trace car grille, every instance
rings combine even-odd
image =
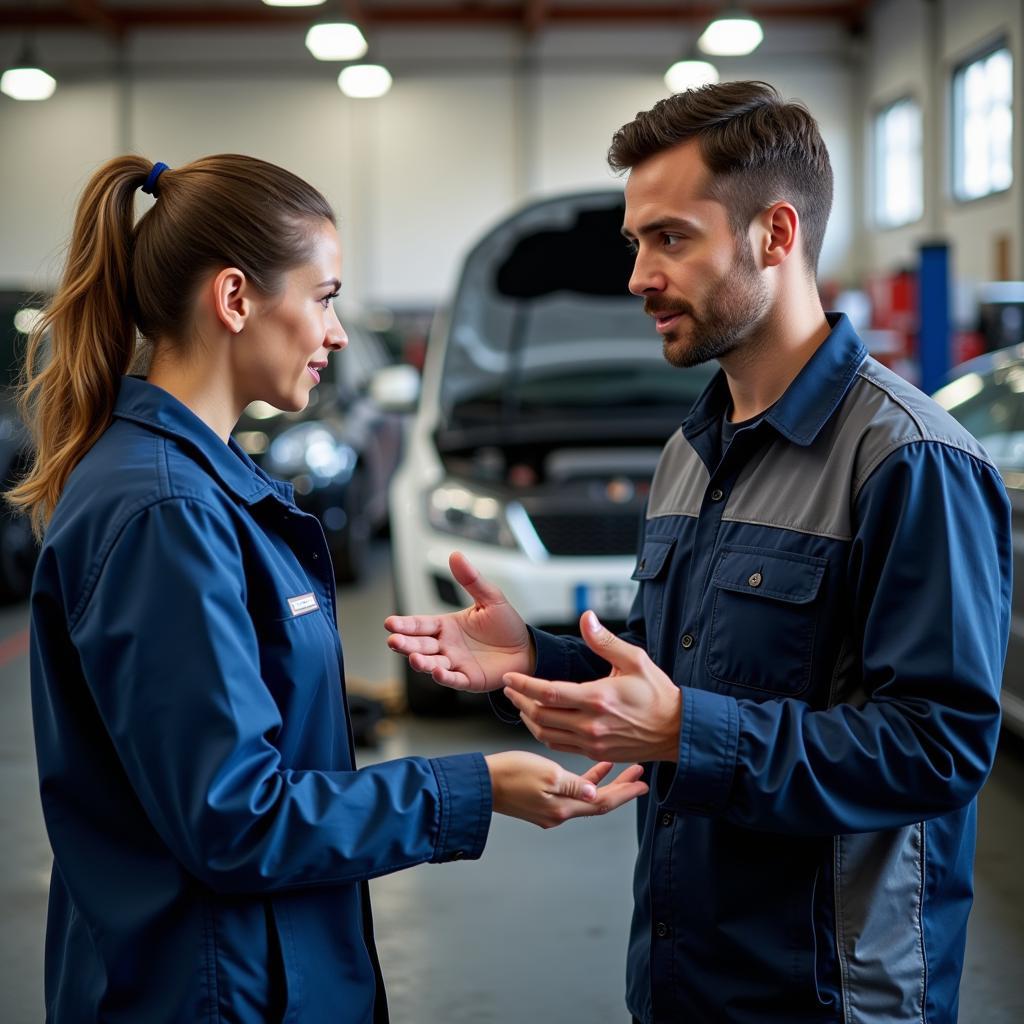
[[[639,512],[603,511],[596,514],[570,514],[534,513],[530,515],[531,521],[543,545],[551,555],[577,556],[634,554],[637,548],[639,525]]]

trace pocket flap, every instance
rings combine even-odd
[[[827,563],[825,559],[775,551],[770,552],[751,548],[724,547],[721,552],[712,580],[713,584],[720,588],[757,597],[761,597],[801,604],[810,602],[817,596]]]
[[[675,543],[675,538],[645,538],[641,554],[631,578],[635,580],[645,580],[655,578],[661,571],[670,552]]]

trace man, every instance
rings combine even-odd
[[[999,726],[999,688],[1009,622],[1011,545],[1008,503],[998,474],[979,445],[930,400],[870,358],[845,316],[823,313],[814,281],[831,199],[832,177],[827,153],[812,116],[760,82],[711,86],[667,98],[615,133],[610,165],[628,171],[624,233],[638,251],[630,287],[654,319],[669,363],[680,368],[716,358],[722,369],[668,442],[654,478],[636,571],[639,589],[623,638],[614,637],[588,611],[581,620],[582,639],[556,638],[529,628],[459,554],[452,557],[452,571],[476,604],[451,616],[389,619],[390,644],[442,684],[471,690],[504,690],[533,734],[550,747],[602,759],[646,762],[651,793],[642,803],[628,974],[627,1007],[642,1024],[689,1022],[955,1022],[971,893],[977,794],[992,765]]]

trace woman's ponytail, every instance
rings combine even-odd
[[[124,156],[109,161],[91,177],[78,206],[63,279],[54,298],[29,336],[18,406],[30,432],[34,450],[27,475],[5,496],[14,507],[29,514],[36,537],[40,538],[70,473],[110,423],[122,376],[127,372],[135,354],[137,331],[130,312],[133,307],[131,279],[135,193],[145,182],[153,165],[142,157]]]
[[[137,337],[184,352],[194,343],[195,297],[204,276],[222,267],[239,267],[258,292],[272,296],[282,287],[286,271],[310,260],[318,223],[335,220],[329,203],[313,186],[278,166],[247,156],[224,154],[205,157],[171,170],[134,155],[111,159],[91,177],[79,203],[64,278],[51,304],[30,336],[19,403],[35,446],[28,474],[5,497],[16,508],[29,514],[36,534],[41,537],[71,472],[110,423],[122,379],[135,361]],[[135,224],[134,197],[140,186],[160,197]]]

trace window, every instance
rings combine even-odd
[[[923,214],[922,125],[921,107],[914,99],[905,98],[891,104],[878,113],[875,120],[875,219],[880,227],[896,227],[918,220]]]
[[[1012,156],[1012,86],[1013,70],[1011,53],[1004,44],[957,68],[954,74],[953,89],[954,145],[954,196],[960,200],[971,200],[1008,189],[1013,181]]]

